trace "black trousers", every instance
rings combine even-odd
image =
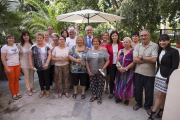
[[[155,77],[151,77],[142,75],[137,73],[136,72],[134,77],[135,87],[135,99],[138,105],[141,106],[142,106],[143,92],[143,88],[145,88],[145,99],[144,108],[147,109],[151,109],[149,108],[153,105],[154,89],[154,85]]]
[[[54,80],[54,76],[55,72],[54,71],[54,66],[56,65],[51,65],[50,70],[50,75],[49,73],[50,81],[50,86],[52,86]]]
[[[87,74],[87,79],[86,88],[87,90],[90,86],[90,81],[89,74]]]
[[[110,67],[108,67],[108,74],[110,74],[110,94],[113,94],[114,86],[115,77],[117,69],[116,64],[112,64],[112,66]]]
[[[50,71],[50,67],[49,69],[43,70],[38,70],[37,72],[39,80],[39,82],[41,90],[45,90],[44,87],[45,86],[46,86],[46,90],[50,90],[50,81],[49,77]]]

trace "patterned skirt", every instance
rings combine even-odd
[[[155,79],[155,88],[160,91],[164,93],[167,93],[166,83],[166,79],[160,78],[156,76]]]

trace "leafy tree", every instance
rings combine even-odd
[[[55,1],[48,5],[45,3],[38,0],[26,0],[27,3],[32,6],[37,10],[37,12],[35,11],[31,11],[27,12],[27,19],[24,23],[23,25],[29,30],[32,31],[35,29],[42,31],[47,30],[47,27],[50,25],[54,26],[54,32],[55,32],[59,33],[62,28],[63,30],[63,24],[57,21],[56,22],[56,17],[54,16],[59,15],[62,13],[63,8],[63,4],[59,2]]]
[[[6,42],[5,37],[7,34],[11,34],[10,33],[15,35],[16,42],[18,42],[20,37],[21,31],[20,27],[22,24],[23,18],[24,20],[24,15],[15,11],[14,12],[9,10],[10,5],[9,4],[6,0],[1,0],[0,3],[0,27],[1,25],[0,30],[0,44],[4,44]]]
[[[119,21],[116,26],[119,26],[118,30],[122,30],[128,33],[130,33],[134,31],[138,31],[142,29],[147,29],[152,33],[156,30],[158,29],[158,25],[160,24],[161,17],[159,13],[158,4],[158,0],[126,0],[121,3],[121,6],[118,14],[121,16],[123,16],[127,18],[124,20]]]
[[[180,1],[178,0],[159,0],[158,5],[160,9],[160,13],[162,16],[164,20],[165,23],[167,18],[168,20],[169,24],[170,22],[170,27],[176,28],[177,26],[178,21],[180,24]]]

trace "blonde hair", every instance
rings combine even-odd
[[[109,37],[110,39],[109,34],[107,31],[104,31],[101,36],[101,40],[103,40],[103,35],[106,34],[108,35],[108,40],[109,42]]]
[[[85,40],[83,36],[78,36],[76,39],[76,44],[78,44],[78,39],[81,38],[83,39],[83,44],[85,44]]]
[[[38,36],[42,36],[44,40],[44,34],[40,32],[39,32],[37,33],[36,34],[36,38]]]
[[[50,33],[47,31],[45,31],[44,34],[48,33],[50,37]]]
[[[127,39],[127,41],[128,39],[131,44],[132,47],[132,41],[130,37],[125,37],[123,40],[123,41]]]

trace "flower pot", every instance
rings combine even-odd
[[[176,48],[180,48],[180,42],[176,42]]]

